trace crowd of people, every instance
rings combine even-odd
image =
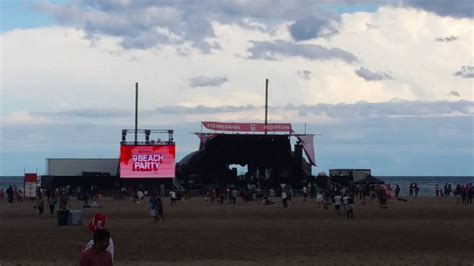
[[[472,204],[472,201],[474,190],[472,183],[466,184],[457,184],[454,190],[452,188],[451,184],[445,183],[444,187],[440,187],[438,183],[435,186],[435,191],[436,197],[449,197],[454,196],[456,199],[456,204]]]
[[[8,203],[21,202],[22,202],[23,198],[23,191],[20,189],[16,187],[16,185],[11,186],[11,184],[6,190],[7,197]]]
[[[367,184],[354,185],[349,187],[336,184],[324,189],[316,184],[308,182],[296,191],[290,186],[282,184],[276,189],[262,190],[258,184],[239,187],[231,184],[223,186],[210,186],[206,191],[201,193],[208,202],[233,205],[238,203],[240,196],[240,202],[255,201],[260,200],[263,206],[277,205],[284,209],[291,207],[291,202],[295,200],[295,196],[300,196],[303,203],[310,201],[316,202],[319,207],[326,210],[333,209],[336,214],[351,219],[355,218],[354,209],[358,198],[358,204],[363,205],[376,201],[383,210],[388,208],[387,202],[392,198],[402,201],[408,201],[400,196],[400,186],[396,184],[394,188],[389,184]],[[114,256],[114,244],[109,231],[105,227],[107,219],[104,214],[96,214],[89,225],[89,229],[93,235],[91,240],[82,247],[79,265],[91,265],[91,261],[99,262],[103,265],[112,265]],[[150,194],[145,188],[119,188],[117,192],[120,196],[113,199],[118,199],[131,197],[132,202],[138,203],[147,199],[149,206],[152,223],[165,222],[163,196],[169,196],[171,207],[176,206],[181,197],[181,193],[173,189],[167,190],[163,185],[158,189],[152,189]],[[36,196],[36,202],[35,207],[40,215],[44,212],[45,204],[49,209],[50,213],[54,214],[56,206],[59,203],[59,210],[68,210],[70,206],[69,199],[72,190],[68,187],[59,187],[52,189],[38,189]],[[474,190],[472,184],[458,184],[454,186],[446,183],[442,188],[439,184],[435,185],[435,197],[455,197],[458,204],[472,204],[472,198]],[[99,199],[99,192],[94,186],[76,188],[77,200],[84,200],[84,208],[90,207],[89,202],[95,204]],[[6,191],[8,203],[22,202],[22,192],[15,186],[10,186]],[[415,183],[411,183],[408,187],[408,195],[413,198],[418,198],[420,187]],[[189,191],[183,193],[187,195],[185,199],[190,197]],[[281,198],[281,205],[274,199]]]

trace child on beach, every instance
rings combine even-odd
[[[272,205],[275,203],[267,198],[269,197],[264,197],[263,201],[262,202],[263,205]]]

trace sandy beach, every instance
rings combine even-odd
[[[294,198],[288,209],[283,209],[276,198],[276,205],[264,206],[259,202],[239,202],[235,205],[211,203],[195,196],[190,200],[179,200],[178,206],[171,207],[168,197],[164,199],[166,223],[153,224],[149,213],[147,201],[137,204],[127,201],[116,201],[106,198],[101,199],[102,208],[84,209],[83,226],[56,226],[56,215],[50,215],[48,210],[40,217],[31,203],[9,204],[4,199],[0,203],[0,265],[76,265],[80,254],[80,243],[86,243],[91,237],[86,225],[95,213],[100,212],[108,216],[107,226],[115,243],[115,265],[359,265],[474,265],[474,231],[472,227],[474,219],[474,205],[456,205],[454,198],[425,198],[411,199],[407,202],[389,201],[389,209],[379,209],[376,202],[365,205],[356,204],[354,220],[348,220],[342,215],[337,215],[334,209],[324,210],[311,200],[303,203],[302,198]],[[72,200],[72,209],[80,209],[82,202]]]

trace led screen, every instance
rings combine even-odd
[[[175,178],[175,146],[156,146],[158,145],[150,146],[130,146],[126,145],[121,146],[120,161],[120,178]]]

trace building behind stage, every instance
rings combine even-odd
[[[93,185],[102,188],[112,188],[119,179],[118,175],[119,167],[119,159],[111,158],[48,158],[46,161],[46,175],[41,176],[41,186],[46,188],[51,187],[64,186],[68,185],[72,187],[87,185]]]

